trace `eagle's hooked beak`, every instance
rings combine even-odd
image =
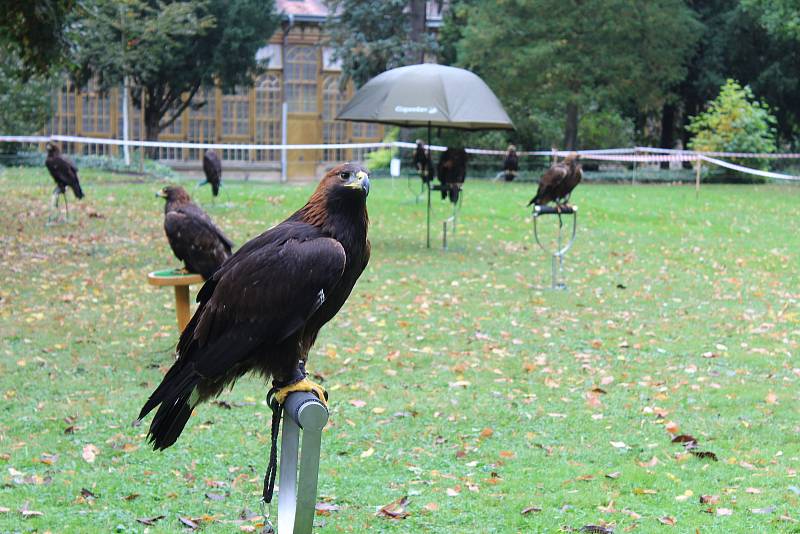
[[[162,190],[160,190],[155,193],[155,195],[156,197],[165,198],[167,197],[166,193]]]
[[[365,171],[358,171],[354,176],[352,180],[345,185],[345,187],[356,189],[362,189],[367,197],[368,196],[370,187],[369,176]]]

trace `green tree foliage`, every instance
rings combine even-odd
[[[755,13],[758,17],[760,22],[770,33],[792,39],[796,41],[800,41],[800,4],[795,0],[742,0],[742,5],[747,9]]]
[[[767,104],[755,100],[754,94],[748,86],[742,86],[730,78],[720,89],[719,95],[708,104],[708,108],[700,114],[690,118],[690,123],[687,128],[694,136],[688,145],[691,149],[699,151],[754,152],[767,153],[775,152],[776,144],[773,128],[775,120]],[[748,166],[760,163],[763,169],[769,164],[766,160],[749,160],[736,162]]]
[[[238,86],[250,86],[260,67],[255,58],[256,52],[273,34],[279,22],[272,1],[238,0],[159,1],[153,0],[90,0],[72,27],[71,39],[74,43],[75,76],[82,84],[94,77],[103,89],[120,85],[125,77],[129,78],[134,104],[138,106],[143,91],[145,95],[144,117],[147,139],[155,139],[160,131],[167,127],[190,105],[198,105],[193,99],[201,87],[211,87],[218,81],[226,90]]]
[[[709,100],[715,97],[721,85],[729,78],[738,79],[742,84],[747,85],[767,103],[777,118],[777,132],[783,142],[793,142],[800,132],[800,65],[800,47],[798,43],[782,36],[772,34],[763,27],[753,10],[744,8],[739,0],[706,0],[694,2],[695,8],[705,28],[696,53],[691,62],[688,74],[678,89],[680,113],[683,117],[699,114]],[[689,132],[683,132],[684,142],[688,141]]]
[[[0,133],[11,135],[32,135],[41,129],[49,118],[53,85],[52,78],[45,75],[27,73],[23,59],[16,51],[14,47],[6,46],[0,46]]]
[[[63,60],[66,49],[66,42],[64,38],[64,25],[70,12],[76,4],[75,0],[0,0],[0,38],[0,44],[4,49],[4,53],[13,53],[21,63],[19,71],[24,77],[34,74],[45,74],[51,71],[52,67]],[[5,52],[12,47],[13,51]]]
[[[631,103],[640,110],[659,109],[670,89],[684,78],[688,59],[693,50],[700,27],[693,13],[682,0],[649,1],[640,0],[508,0],[501,2],[484,2],[467,5],[467,23],[457,47],[458,62],[482,75],[510,110],[515,123],[536,132],[538,122],[550,123],[554,112],[561,116],[564,130],[563,148],[576,148],[580,114],[591,106],[623,105]]]
[[[434,54],[437,48],[436,40],[425,30],[425,2],[416,0],[327,0],[327,5],[331,13],[338,13],[328,22],[329,40],[334,49],[334,58],[342,62],[343,84],[352,79],[358,88],[371,78],[386,70],[404,65],[422,63],[425,54]]]

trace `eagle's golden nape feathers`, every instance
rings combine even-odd
[[[342,197],[343,190],[362,191],[365,199],[368,194],[370,186],[368,169],[358,164],[352,163],[344,163],[333,168],[326,173],[320,181],[306,205],[300,210],[304,221],[315,226],[321,226],[326,223],[329,210],[327,205],[338,197]],[[352,196],[348,194],[344,198]]]

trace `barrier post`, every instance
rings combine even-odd
[[[696,161],[696,173],[695,186],[696,198],[699,198],[699,194],[701,177],[702,164],[702,160],[698,158]]]

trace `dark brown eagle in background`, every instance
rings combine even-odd
[[[574,153],[570,153],[563,161],[555,164],[548,169],[540,178],[538,190],[536,196],[532,198],[528,205],[545,205],[551,202],[555,202],[558,207],[566,206],[572,191],[579,184],[583,177],[582,168],[577,162],[580,156]]]
[[[167,186],[155,194],[166,199],[164,223],[164,229],[170,245],[176,257],[185,264],[185,268],[190,272],[201,274],[204,279],[209,279],[230,256],[233,244],[202,209],[193,203],[184,188],[179,186]]]
[[[254,372],[267,379],[271,376],[280,388],[275,397],[281,404],[290,391],[313,391],[325,402],[323,389],[305,378],[305,361],[321,327],[333,318],[345,302],[369,260],[370,246],[367,236],[368,218],[365,202],[369,191],[368,171],[360,165],[349,163],[338,166],[326,174],[306,204],[286,220],[243,245],[205,284],[198,294],[198,308],[180,338],[177,348],[178,358],[141,410],[139,420],[158,407],[149,429],[149,438],[155,449],[164,449],[175,442],[197,404],[215,396],[245,373]]]
[[[461,148],[447,148],[440,158],[437,171],[437,176],[442,185],[440,187],[442,199],[449,198],[452,203],[457,203],[466,175],[468,155],[465,149]]]
[[[221,160],[217,154],[213,149],[208,149],[203,156],[203,170],[206,178],[205,182],[200,183],[199,185],[210,184],[212,188],[212,193],[213,197],[218,196],[221,184],[222,168]]]
[[[77,167],[71,160],[62,154],[59,146],[51,142],[46,143],[47,155],[45,163],[48,170],[56,184],[53,194],[54,200],[54,208],[58,209],[58,199],[59,195],[63,196],[67,215],[68,217],[68,209],[66,193],[66,187],[71,188],[76,198],[80,199],[85,196],[80,185]]]
[[[519,162],[515,145],[509,145],[503,164],[503,174],[505,182],[509,182],[513,181],[517,174],[519,169]]]
[[[416,146],[414,154],[413,162],[423,182],[429,182],[433,179],[432,172],[432,165],[423,141],[419,138],[416,142]]]

